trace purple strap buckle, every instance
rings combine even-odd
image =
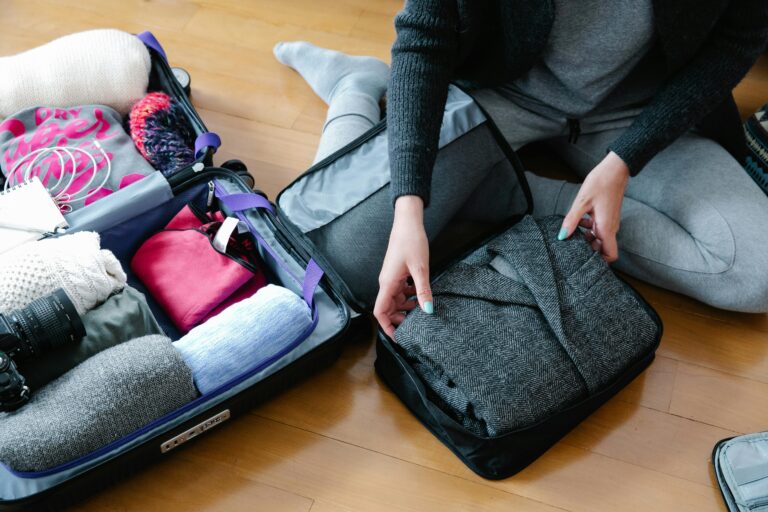
[[[147,47],[151,48],[157,52],[167,63],[168,61],[167,56],[162,46],[153,34],[149,31],[145,31],[136,35]]]
[[[195,158],[200,158],[205,152],[207,148],[212,148],[214,154],[221,145],[221,140],[218,134],[211,132],[206,132],[199,135],[196,139],[194,144]]]

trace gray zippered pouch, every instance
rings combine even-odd
[[[716,477],[726,504],[730,512],[768,512],[768,432],[761,432],[740,436],[720,441],[715,447],[713,453],[713,461]]]

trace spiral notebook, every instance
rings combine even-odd
[[[0,254],[30,241],[38,240],[63,228],[69,227],[67,223],[55,202],[42,183],[36,176],[30,180],[0,192]]]

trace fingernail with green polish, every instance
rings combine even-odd
[[[424,307],[423,309],[426,314],[430,314],[430,315],[434,313],[434,309],[432,301],[428,301],[424,303]]]
[[[562,241],[566,239],[568,232],[566,228],[564,227],[563,226],[560,230],[558,235],[557,238],[560,241]]]

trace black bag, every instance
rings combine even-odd
[[[381,124],[305,173],[286,188],[277,198],[278,216],[331,277],[331,281],[359,314],[371,311],[376,291],[376,280],[384,254],[392,219],[385,125]],[[468,250],[472,259],[531,212],[531,200],[521,163],[481,107],[466,93],[454,86],[450,87],[433,177],[431,203],[424,213],[428,236],[432,239],[432,253],[448,260],[432,264],[433,286],[440,286],[442,275],[468,260],[458,255]],[[652,362],[663,329],[659,317],[637,292],[604,268],[611,279],[611,289],[635,309],[646,325],[644,343],[625,357],[618,357],[596,378],[586,378],[588,389],[578,398],[558,404],[553,411],[508,432],[491,437],[472,432],[458,421],[462,415],[451,409],[427,384],[414,366],[414,358],[380,331],[377,341],[376,371],[420,421],[470,468],[487,479],[505,478],[523,469],[635,377]],[[574,374],[587,375],[587,352],[600,353],[593,339],[569,340],[562,336],[557,339],[572,360]],[[622,326],[620,317],[602,318],[622,339],[602,339],[610,350],[611,341],[619,341],[630,347],[640,334]],[[610,285],[602,280],[589,291],[592,301]],[[547,300],[557,300],[557,290],[549,289]],[[462,226],[469,226],[471,237],[461,237]],[[449,378],[446,386],[456,386]]]

